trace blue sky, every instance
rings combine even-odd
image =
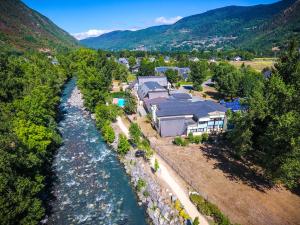
[[[212,9],[230,5],[245,5],[266,4],[275,2],[278,0],[211,0],[207,1],[197,0],[23,0],[28,6],[38,11],[48,17],[59,26],[79,38],[83,38],[91,36],[97,36],[103,33],[115,30],[123,30],[127,29],[134,30],[156,25],[167,24],[173,23],[183,17],[200,13]]]

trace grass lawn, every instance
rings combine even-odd
[[[127,78],[128,82],[132,82],[132,81],[136,80],[136,75],[131,73],[130,73]]]
[[[250,61],[230,61],[229,63],[237,67],[238,68],[244,63],[245,65],[249,65],[250,66],[256,70],[260,72],[266,67],[272,67],[274,64],[276,60],[275,58],[256,58]]]

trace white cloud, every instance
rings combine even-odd
[[[72,34],[76,39],[80,40],[90,37],[96,37],[109,32],[114,31],[112,30],[107,30],[95,29],[91,29],[85,32],[76,33]]]
[[[168,18],[161,16],[163,17],[160,17],[156,18],[154,22],[157,24],[171,24],[175,23],[179,20],[183,18],[184,17],[179,16]]]

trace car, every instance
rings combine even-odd
[[[135,153],[135,157],[145,157],[145,151],[143,150],[137,150]]]
[[[132,139],[129,139],[129,144],[134,148],[138,147],[137,146]]]

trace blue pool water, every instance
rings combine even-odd
[[[125,105],[125,99],[119,98],[118,101],[118,106],[120,107],[124,107]]]
[[[113,224],[120,225],[147,225],[146,219],[145,210],[138,206],[136,197],[130,185],[128,177],[119,162],[114,152],[104,142],[93,121],[89,116],[84,114],[80,108],[70,106],[67,101],[76,85],[75,80],[71,80],[65,87],[61,100],[61,108],[64,117],[58,125],[64,141],[57,154],[53,165],[53,169],[57,177],[54,186],[53,192],[56,198],[51,204],[52,208],[52,212],[49,216],[48,224],[58,225],[81,224],[87,224],[96,225],[100,224],[107,225]]]

